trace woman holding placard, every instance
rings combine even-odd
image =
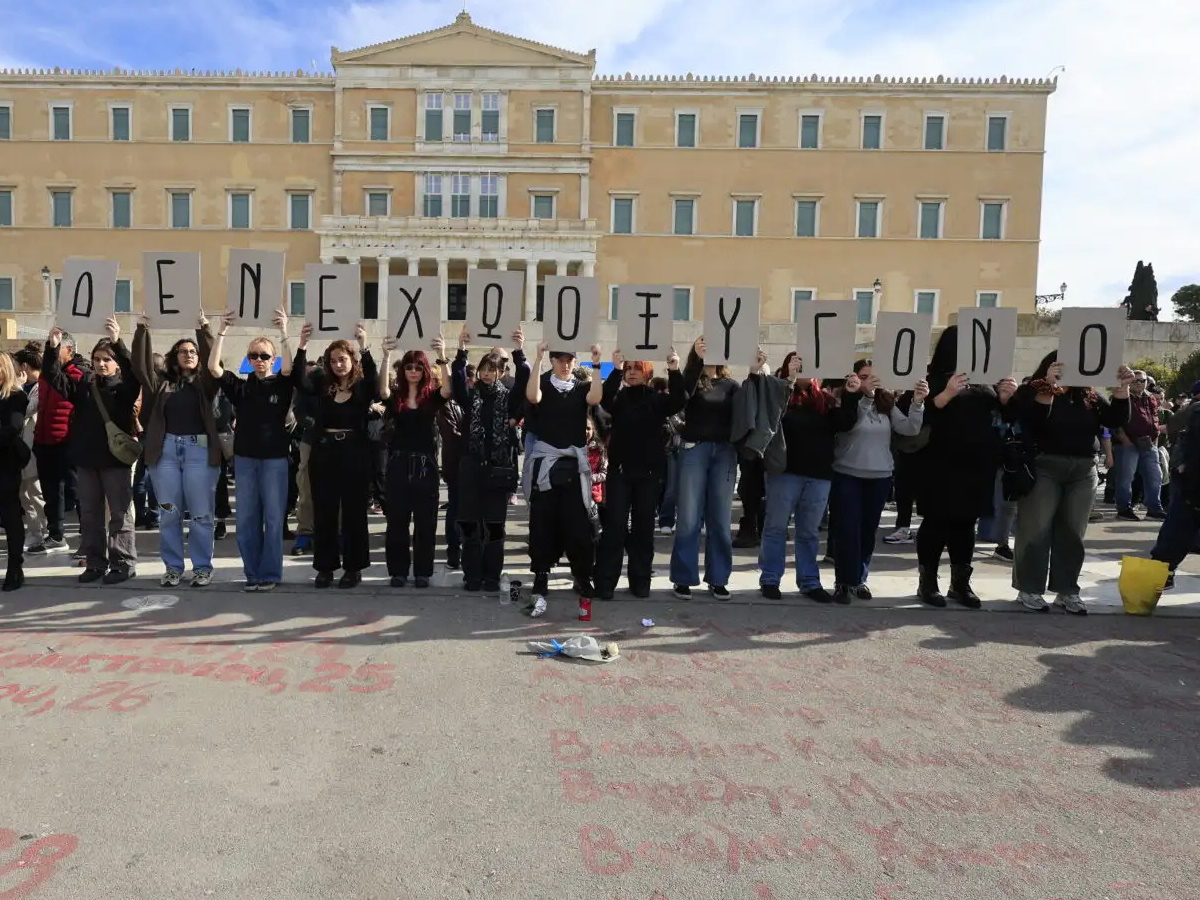
[[[1102,428],[1118,429],[1127,423],[1131,412],[1129,396],[1134,374],[1127,366],[1120,369],[1120,386],[1113,391],[1111,402],[1090,388],[1062,386],[1063,367],[1055,352],[1045,357],[1028,384],[1020,386],[1012,401],[1022,432],[1036,449],[1033,484],[1019,501],[1012,586],[1018,591],[1017,602],[1029,610],[1045,611],[1049,608],[1043,596],[1047,588],[1056,593],[1055,605],[1075,615],[1087,615],[1087,606],[1080,596],[1078,580],[1085,557],[1084,539],[1098,484],[1096,464],[1097,440]]]
[[[29,399],[23,388],[11,355],[4,353],[0,355],[0,524],[4,528],[7,547],[8,563],[3,588],[5,592],[18,590],[24,583],[23,563],[24,559],[25,524],[20,498],[23,473],[32,458],[32,452],[23,435]]]

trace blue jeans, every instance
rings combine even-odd
[[[732,570],[731,512],[737,467],[735,449],[728,443],[701,442],[689,448],[680,448],[678,458],[677,525],[672,552],[670,570],[672,583],[689,587],[699,585],[699,540],[702,520],[705,528],[705,584],[726,587]]]
[[[892,477],[866,479],[835,472],[831,489],[831,523],[835,549],[835,575],[837,584],[852,587],[866,584],[882,512],[891,488]]]
[[[1135,444],[1123,445],[1114,443],[1114,451],[1116,471],[1116,486],[1115,497],[1118,510],[1127,510],[1132,508],[1132,489],[1135,473],[1140,473],[1142,477],[1144,499],[1147,509],[1152,512],[1162,512],[1161,497],[1162,480],[1159,457],[1156,445],[1142,451]]]
[[[192,435],[184,436],[167,434],[164,439],[162,455],[151,475],[160,509],[160,555],[168,570],[183,573],[184,567],[183,509],[187,508],[191,517],[188,533],[188,550],[194,572],[212,571],[215,492],[220,467],[208,465],[208,448],[203,445],[205,438]]]
[[[1170,496],[1167,518],[1163,521],[1155,544],[1151,552],[1151,559],[1166,562],[1173,573],[1188,555],[1193,552],[1200,537],[1200,512],[1188,505],[1184,498],[1183,484],[1181,479],[1178,484],[1174,484]]]
[[[800,591],[805,592],[821,587],[817,558],[819,547],[819,526],[828,503],[831,481],[792,474],[767,474],[766,483],[766,511],[759,558],[761,586],[779,586],[785,570],[786,536],[790,518],[795,517],[794,549],[797,585]]]
[[[283,534],[288,494],[289,462],[287,458],[260,459],[237,456],[235,460],[237,477],[236,486],[236,536],[247,582],[252,584],[267,583],[279,583],[282,579]]]
[[[1002,470],[997,473],[993,501],[993,515],[979,518],[978,527],[978,540],[988,542],[992,542],[1001,547],[1010,547],[1014,524],[1016,519],[1018,506],[1017,501],[1004,500],[1003,489],[1003,474]]]
[[[676,518],[676,503],[678,483],[678,450],[672,449],[666,452],[666,463],[658,512],[658,526],[663,527],[674,527]]]

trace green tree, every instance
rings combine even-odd
[[[1193,384],[1200,379],[1200,348],[1191,354],[1180,366],[1171,391],[1172,395],[1189,394]]]
[[[1200,285],[1190,284],[1179,288],[1172,297],[1172,303],[1174,307],[1176,318],[1183,321],[1200,322]]]
[[[1136,362],[1132,365],[1132,369],[1145,371],[1165,391],[1170,393],[1178,379],[1180,371],[1163,362],[1150,358],[1146,358]],[[1191,382],[1187,385],[1190,387]]]

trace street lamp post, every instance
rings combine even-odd
[[[1065,282],[1060,285],[1060,289],[1059,293],[1044,294],[1035,296],[1035,300],[1036,304],[1043,304],[1053,302],[1061,302],[1065,303],[1065,297],[1067,290],[1067,285]]]
[[[52,313],[51,292],[51,273],[48,267],[44,265],[41,270],[41,276],[43,284],[43,300],[44,312],[48,314]]]

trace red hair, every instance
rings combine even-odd
[[[797,383],[789,400],[789,406],[814,409],[818,414],[823,415],[833,407],[835,399],[832,393],[822,387],[819,380],[813,378],[806,387]]]
[[[643,360],[637,360],[635,361],[627,361],[624,366],[624,370],[631,369],[638,372],[642,375],[643,382],[648,385],[653,377],[654,369],[653,363]]]
[[[407,380],[404,376],[406,367],[411,364],[419,365],[423,371],[417,385],[417,405],[424,403],[434,391],[435,387],[432,370],[426,352],[419,350],[408,350],[396,365],[397,381],[398,406],[402,408],[408,401],[409,389]]]

